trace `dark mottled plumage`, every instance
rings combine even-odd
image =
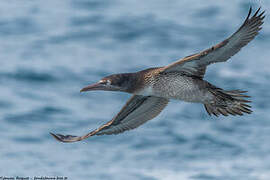
[[[189,102],[202,103],[209,115],[213,114],[216,116],[222,115],[226,116],[230,115],[242,115],[245,113],[251,113],[251,106],[247,105],[250,101],[246,100],[249,96],[245,95],[246,91],[234,90],[227,91],[213,85],[203,79],[207,66],[213,63],[227,61],[230,57],[239,52],[241,48],[253,40],[260,30],[263,23],[264,16],[264,12],[259,14],[260,7],[251,18],[250,16],[252,11],[251,7],[247,17],[242,25],[232,36],[220,43],[206,50],[194,55],[188,56],[173,63],[165,67],[153,68],[148,69],[134,73],[115,74],[105,77],[97,83],[85,87],[80,91],[100,90],[128,92],[134,94],[117,115],[110,121],[99,128],[83,136],[78,136],[55,134],[51,133],[56,139],[62,142],[70,142],[79,141],[94,135],[113,134],[121,133],[127,130],[133,129],[150,120],[157,116],[166,106],[170,99],[177,99]]]

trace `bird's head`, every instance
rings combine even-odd
[[[135,73],[125,73],[121,74],[114,74],[103,78],[99,81],[97,83],[91,84],[81,89],[81,92],[88,91],[97,90],[112,91],[116,91],[129,92],[136,79],[136,77]]]

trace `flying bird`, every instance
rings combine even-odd
[[[96,83],[83,88],[80,92],[97,90],[126,92],[133,95],[127,102],[118,114],[110,121],[93,131],[87,134],[82,136],[65,135],[50,133],[54,138],[62,142],[71,142],[80,141],[94,135],[105,135],[118,134],[133,129],[154,118],[166,107],[170,99],[175,99],[190,102],[203,104],[208,114],[217,116],[222,115],[226,116],[231,115],[243,115],[244,113],[251,114],[251,106],[246,103],[252,102],[245,99],[250,97],[244,94],[248,91],[232,90],[225,90],[215,86],[204,80],[204,76],[207,66],[213,63],[224,62],[237,53],[254,38],[262,28],[265,11],[260,12],[261,7],[251,17],[252,9],[250,7],[248,15],[241,27],[232,35],[220,43],[202,52],[185,57],[173,63],[163,67],[152,68],[133,73],[128,73],[114,74],[103,78]]]

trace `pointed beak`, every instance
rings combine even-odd
[[[106,85],[99,83],[95,83],[90,85],[89,85],[81,89],[80,92],[90,91],[95,90],[108,90],[108,86],[107,88]]]

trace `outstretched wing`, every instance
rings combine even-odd
[[[165,108],[169,101],[168,99],[158,97],[150,96],[133,95],[117,115],[110,121],[103,125],[99,128],[83,136],[64,135],[51,133],[51,135],[61,142],[71,142],[80,141],[94,135],[101,135],[108,134],[106,135],[114,134],[118,134],[124,132],[124,131],[133,129],[141,125],[147,121],[152,119],[155,117]]]
[[[265,11],[259,14],[260,8],[258,9],[252,17],[250,17],[253,8],[250,8],[248,15],[246,19],[242,25],[232,36],[220,43],[206,50],[194,55],[188,56],[173,63],[169,65],[164,67],[164,72],[171,72],[175,71],[182,72],[186,74],[198,76],[203,77],[205,72],[206,66],[213,63],[226,61],[232,56],[239,52],[241,48],[248,44],[252,40],[253,40],[258,33],[261,29],[261,25],[263,24],[264,14]]]

